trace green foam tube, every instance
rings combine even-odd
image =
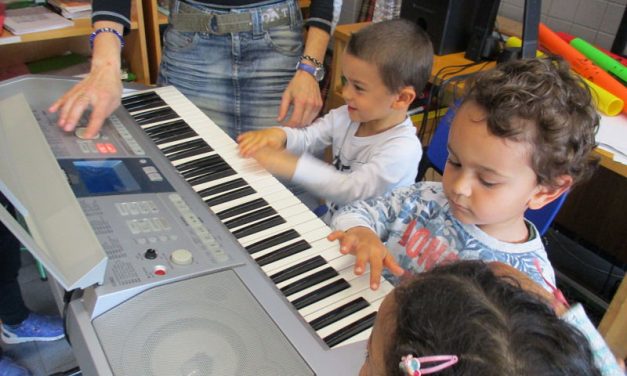
[[[606,71],[613,74],[627,83],[627,67],[623,66],[621,63],[609,56],[581,38],[574,38],[570,41],[570,45],[576,49],[594,63]]]

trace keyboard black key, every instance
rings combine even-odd
[[[194,178],[187,180],[192,186],[204,183],[234,175],[237,173],[227,165],[228,168],[220,169],[216,170],[206,173],[204,173]]]
[[[286,296],[289,296],[293,294],[308,288],[338,275],[338,272],[334,269],[330,267],[321,270],[306,277],[301,279],[281,288],[281,292]]]
[[[243,197],[256,193],[256,192],[251,186],[247,186],[223,194],[206,200],[207,205],[211,207],[220,204],[224,203]]]
[[[152,98],[146,98],[143,100],[125,103],[124,106],[129,112],[133,112],[153,108],[165,106],[168,105],[159,97],[154,97]]]
[[[192,148],[188,148],[188,149],[165,155],[171,161],[175,161],[186,158],[195,156],[204,153],[212,152],[213,150],[211,147],[205,144],[204,146],[199,146]]]
[[[212,155],[206,156],[183,163],[176,166],[176,169],[182,173],[191,170],[198,169],[204,167],[211,167],[220,164],[224,164],[226,163],[222,157],[216,154]]]
[[[238,178],[233,180],[223,183],[201,190],[197,192],[201,197],[205,197],[210,196],[229,191],[233,189],[239,188],[247,185],[247,183],[243,178]]]
[[[158,122],[172,119],[179,118],[179,115],[175,111],[168,107],[169,108],[161,108],[153,111],[149,111],[133,116],[136,122],[140,125],[144,125]]]
[[[234,216],[240,215],[245,213],[268,205],[267,200],[266,202],[263,198],[259,198],[251,201],[219,212],[215,214],[223,221]]]
[[[306,260],[274,274],[270,278],[275,284],[279,283],[319,267],[328,263],[326,261],[322,256],[316,256]]]
[[[269,206],[257,210],[249,213],[228,221],[223,223],[227,228],[231,229],[242,226],[249,223],[277,214],[276,210]]]
[[[300,236],[300,235],[296,230],[290,229],[262,240],[256,242],[245,247],[249,254],[253,254],[276,245],[284,243],[288,241],[296,238]]]
[[[200,148],[208,147],[212,151],[211,147],[201,138],[196,139],[192,140],[162,148],[161,151],[166,155],[170,155],[175,154],[182,151],[193,150]],[[169,156],[168,159],[173,160]]]
[[[124,107],[137,103],[141,103],[147,101],[149,101],[156,98],[161,99],[161,98],[157,93],[153,92],[146,92],[144,93],[140,93],[127,96],[121,99],[121,102]]]
[[[322,287],[316,290],[293,301],[292,303],[296,309],[300,309],[310,305],[330,296],[346,289],[350,288],[350,283],[343,279],[340,279]]]
[[[185,180],[191,183],[194,178],[206,177],[226,171],[232,170],[229,165],[225,162],[219,162],[210,166],[205,166],[199,165],[193,168],[187,170],[181,173]],[[195,183],[191,185],[198,184]]]
[[[328,336],[323,339],[326,344],[330,347],[333,347],[338,344],[350,338],[371,327],[374,323],[376,316],[376,312],[374,312],[332,334]]]
[[[286,246],[265,255],[255,260],[259,266],[263,266],[308,249],[312,246],[304,240],[301,240],[297,242]]]
[[[313,330],[318,330],[356,312],[369,306],[370,304],[368,301],[361,297],[356,298],[356,299],[330,311],[327,313],[313,320],[309,324],[315,329]]]
[[[169,133],[165,135],[161,135],[156,139],[151,136],[151,140],[157,145],[159,145],[180,140],[182,140],[193,137],[198,136],[198,135],[193,129],[189,128],[189,129],[179,132]]]
[[[277,215],[268,219],[268,220],[256,223],[253,224],[233,232],[233,235],[238,239],[246,236],[251,235],[264,230],[287,222],[285,219],[278,215]]]
[[[175,119],[177,120],[172,121],[149,127],[143,128],[147,135],[148,135],[152,138],[156,138],[167,137],[173,133],[186,131],[187,130],[191,130],[191,127],[184,121],[180,119]]]
[[[184,179],[194,185],[199,183],[192,183],[193,179],[198,177],[211,175],[220,173],[224,171],[231,171],[235,174],[231,167],[222,158],[217,155],[203,158],[185,163],[177,166],[177,170],[180,172]],[[208,160],[212,158],[212,162]]]

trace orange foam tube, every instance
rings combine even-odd
[[[562,39],[544,24],[540,22],[539,27],[539,39],[541,44],[553,53],[561,56],[571,64],[572,69],[584,77],[605,89],[627,103],[627,88],[609,74],[593,64],[592,62]],[[627,114],[627,106],[623,106],[623,112]]]

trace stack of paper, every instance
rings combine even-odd
[[[7,9],[4,24],[4,28],[10,31],[14,34],[19,35],[56,29],[73,26],[73,22],[65,18],[43,6],[36,6],[17,9]]]
[[[47,0],[47,3],[56,11],[65,17],[69,19],[89,18],[91,15],[92,6],[91,8],[91,0]]]
[[[595,138],[599,147],[613,153],[613,160],[627,165],[627,115],[623,114],[617,116],[611,117],[601,114],[600,126]]]

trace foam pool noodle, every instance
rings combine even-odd
[[[604,114],[610,116],[616,116],[624,109],[624,101],[601,87],[582,77],[590,89],[596,104],[597,109]],[[506,47],[521,47],[522,43],[521,39],[514,37],[509,37],[506,42]],[[536,51],[536,56],[541,57],[545,55],[540,51]]]
[[[613,74],[622,80],[627,82],[627,67],[624,66],[619,62],[612,58],[581,38],[574,38],[568,43],[597,65],[606,71]]]
[[[560,55],[571,64],[572,69],[584,77],[618,97],[625,103],[627,100],[627,87],[615,79],[609,74],[594,64],[582,54],[563,40],[544,24],[540,22],[539,27],[539,40],[542,45],[554,54]],[[623,106],[623,112],[627,112],[626,106]]]

